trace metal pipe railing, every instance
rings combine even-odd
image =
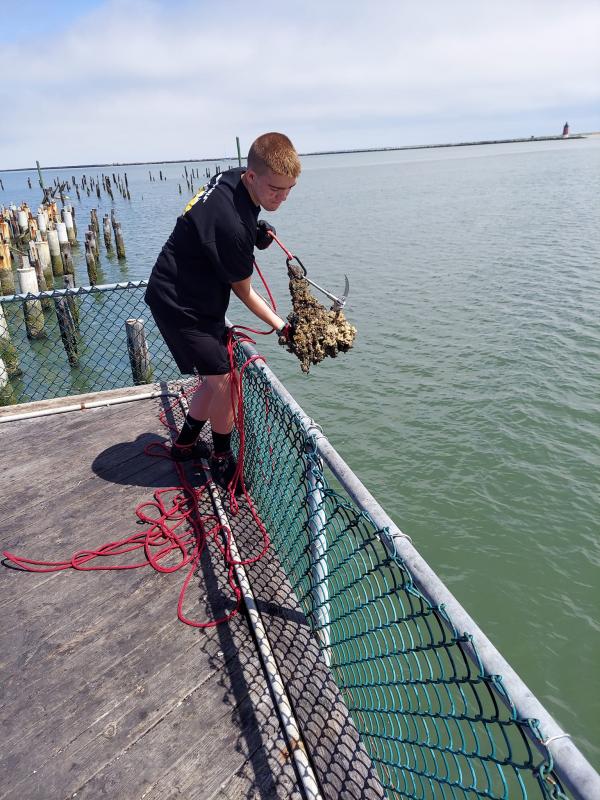
[[[66,296],[80,296],[88,294],[106,293],[118,290],[125,290],[137,288],[143,288],[147,286],[148,282],[144,280],[138,281],[131,281],[124,283],[107,284],[90,286],[82,286],[71,288],[55,289],[32,293],[21,293],[10,295],[0,296],[0,303],[8,303],[21,300],[40,300],[46,298],[54,298]]]

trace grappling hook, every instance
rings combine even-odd
[[[298,277],[298,265],[302,273],[302,275],[308,283],[332,300],[333,304],[331,310],[337,311],[341,310],[345,306],[349,292],[349,281],[347,275],[345,275],[345,283],[344,292],[341,297],[337,297],[312,280],[307,276],[307,272],[301,260],[297,256],[291,255],[285,260],[289,275]],[[293,260],[297,264],[292,264]]]
[[[322,287],[307,276],[307,272],[301,260],[287,249],[272,230],[268,230],[268,234],[279,245],[286,255],[286,264],[290,277],[304,277],[308,283],[333,301],[331,310],[338,311],[345,306],[349,292],[349,281],[347,275],[345,275],[345,285],[343,294],[339,298]]]

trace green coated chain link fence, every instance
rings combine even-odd
[[[254,503],[270,534],[275,553],[284,568],[389,797],[434,800],[438,798],[508,800],[534,798],[593,797],[587,793],[567,792],[557,775],[564,775],[566,764],[555,763],[536,720],[522,717],[504,688],[502,677],[485,668],[469,636],[441,605],[431,604],[403,558],[394,549],[391,532],[336,486],[320,456],[314,431],[261,365],[255,363],[246,368],[244,380],[246,442],[245,475],[251,481]],[[144,303],[145,282],[131,284],[1,298],[0,337],[4,380],[0,391],[4,404],[131,386],[134,382],[165,381],[180,377]],[[144,319],[142,374],[127,335],[126,321]],[[241,365],[248,355],[240,345],[236,353]],[[572,744],[570,754],[586,763]]]
[[[406,565],[383,545],[388,531],[378,529],[369,516],[331,486],[312,438],[299,416],[274,389],[265,372],[253,364],[245,370],[244,393],[246,432],[245,474],[251,482],[253,500],[271,536],[272,544],[327,660],[388,797],[433,800],[440,798],[490,798],[506,800],[521,798],[561,798],[567,796],[554,772],[553,758],[543,744],[540,751],[531,741],[543,742],[536,720],[519,719],[504,689],[501,676],[486,673],[482,665],[468,658],[465,645],[470,643],[469,634],[455,629],[442,608],[433,607],[418,589]],[[239,349],[240,365],[247,356]]]

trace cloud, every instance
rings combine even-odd
[[[50,40],[26,38],[1,47],[2,63],[20,65],[0,87],[0,103],[11,110],[11,125],[0,130],[0,168],[32,164],[36,157],[47,163],[142,160],[213,156],[232,153],[236,133],[247,143],[267,128],[287,130],[301,150],[352,146],[352,132],[356,133],[355,147],[410,143],[401,137],[426,137],[435,128],[450,138],[463,127],[475,139],[495,136],[522,117],[527,123],[526,135],[537,113],[541,122],[553,117],[555,130],[569,110],[578,110],[587,125],[600,126],[597,110],[600,91],[600,9],[595,2],[504,2],[501,7],[461,0],[417,5],[381,0],[374,2],[286,2],[275,7],[268,2],[140,2],[136,0],[113,0],[86,11]]]

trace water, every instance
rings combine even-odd
[[[315,281],[341,292],[346,273],[352,285],[347,314],[359,331],[355,350],[302,376],[297,361],[271,339],[258,341],[262,353],[308,413],[321,423],[328,437],[529,686],[598,769],[600,765],[600,591],[599,587],[600,361],[600,138],[575,141],[306,157],[300,182],[280,211],[270,217],[283,241],[301,257]],[[145,278],[187,197],[182,164],[126,167],[133,201],[115,200],[129,255],[126,263],[104,260],[104,281]],[[284,315],[289,306],[284,258],[275,245],[258,258]],[[35,173],[0,173],[5,187],[0,202],[39,201]],[[104,215],[111,203],[84,197],[77,208],[81,228],[93,205]],[[47,171],[46,176],[96,175],[103,169]],[[242,322],[251,322],[235,300],[229,315]],[[158,177],[159,167],[168,180],[149,182],[148,169]],[[31,175],[34,190],[27,190],[26,176]],[[86,282],[83,264],[78,282]]]

